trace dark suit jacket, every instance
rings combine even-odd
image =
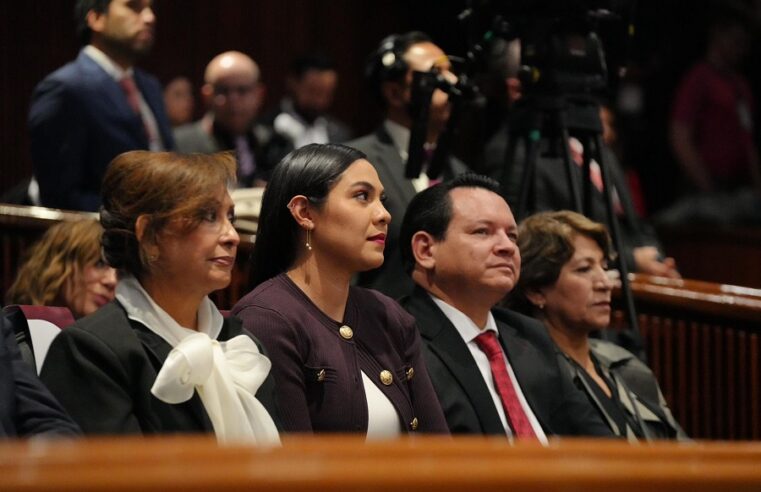
[[[29,116],[29,124],[34,173],[39,185],[42,205],[52,207],[96,211],[100,205],[100,190],[102,179],[111,160],[121,153],[132,150],[149,149],[141,117],[133,112],[120,85],[85,53],[81,51],[76,60],[50,74],[34,90]],[[135,67],[134,79],[143,97],[153,112],[166,149],[174,149],[174,143],[169,122],[164,109],[161,87],[155,78]]]
[[[385,205],[392,217],[388,230],[384,254],[384,263],[380,268],[360,274],[358,281],[359,285],[375,289],[393,298],[398,298],[411,292],[413,288],[413,283],[405,271],[401,257],[399,238],[402,221],[408,205],[416,193],[411,181],[404,176],[405,165],[385,128],[381,126],[373,133],[345,144],[365,153],[374,166],[385,189],[386,197]],[[449,179],[468,170],[464,163],[454,158],[450,158],[449,166],[443,170],[442,179]]]
[[[497,323],[500,341],[524,395],[545,433],[559,435],[613,436],[609,430],[580,391],[574,386],[567,374],[560,369],[551,340],[542,326],[535,320],[507,310],[494,309],[493,314]],[[424,354],[430,375],[452,433],[487,434],[505,435],[505,431],[485,382],[463,339],[445,315],[422,288],[416,287],[412,295],[402,300],[401,304],[415,317],[424,342]]]
[[[248,141],[256,162],[256,168],[253,175],[244,177],[238,182],[239,186],[251,187],[256,179],[268,181],[272,170],[282,157],[293,149],[287,141],[278,135],[273,133],[271,129],[262,125],[255,125],[247,135]],[[212,134],[207,131],[204,119],[174,129],[174,137],[178,151],[188,153],[204,153],[208,154],[228,150],[235,150],[235,145],[232,137],[215,126]]]
[[[344,319],[341,323],[331,319],[316,307],[311,301],[284,273],[261,284],[237,303],[231,312],[243,320],[244,326],[259,338],[267,349],[273,363],[273,371],[277,385],[279,402],[285,430],[291,432],[366,432],[368,424],[367,402],[360,370],[377,384],[383,371],[389,371],[393,379],[389,384],[378,384],[379,388],[396,409],[402,429],[406,431],[447,433],[447,425],[435,395],[422,358],[419,335],[414,326],[414,321],[396,302],[374,291],[351,286]],[[353,332],[349,340],[340,335],[339,328],[343,325],[350,327]]]
[[[113,301],[92,314],[77,321],[55,338],[46,357],[40,377],[87,434],[137,434],[213,432],[212,424],[197,393],[187,402],[174,405],[165,403],[152,395],[150,390],[162,365],[172,348],[167,342],[143,325],[128,318],[125,310],[117,301]],[[277,422],[277,416],[274,406],[274,389],[272,377],[268,377],[257,393],[258,398]],[[218,340],[223,341],[244,333],[240,321],[234,318],[226,318]]]
[[[14,332],[3,316],[0,316],[0,437],[26,437],[40,434],[57,435],[77,435],[81,431],[37,377],[32,366],[23,361],[15,340]]]

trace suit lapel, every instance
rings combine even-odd
[[[400,197],[400,203],[406,205],[414,196],[416,192],[410,180],[404,176],[405,164],[402,160],[390,137],[383,127],[376,131],[377,140],[374,144],[376,147],[378,158],[380,162],[373,162],[374,165],[383,167],[384,173],[388,180],[382,182],[387,189],[392,186],[395,190],[395,195]]]
[[[418,324],[421,334],[431,351],[439,358],[455,377],[468,398],[469,402],[477,414],[484,433],[493,434],[504,434],[505,430],[494,406],[492,397],[474,360],[466,344],[455,328],[449,320],[434,303],[428,294],[418,287],[413,294],[410,300],[410,306],[414,312],[415,317],[421,320]]]

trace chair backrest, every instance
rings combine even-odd
[[[25,360],[35,367],[38,374],[40,373],[45,357],[52,341],[62,329],[74,323],[74,318],[70,310],[65,307],[18,305],[12,305],[4,308],[7,317],[12,323],[20,349]]]

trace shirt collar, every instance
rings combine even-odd
[[[126,77],[131,77],[133,74],[132,66],[125,70],[124,70],[101,50],[92,45],[87,45],[83,50],[85,54],[89,57],[117,82]]]
[[[462,338],[466,343],[470,343],[479,335],[487,331],[493,331],[498,337],[499,333],[496,326],[496,322],[491,312],[488,313],[486,327],[482,330],[465,314],[456,308],[450,305],[444,301],[429,293],[432,299],[454,326]]]
[[[180,325],[151,298],[134,276],[129,275],[119,280],[116,289],[116,297],[126,311],[129,318],[142,324],[169,343],[173,347],[177,346],[183,339],[197,332]],[[212,339],[217,339],[221,330],[224,319],[220,313],[209,298],[205,296],[198,310],[198,332],[204,333]]]

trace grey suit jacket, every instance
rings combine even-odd
[[[583,395],[574,385],[567,373],[562,371],[555,356],[554,345],[541,324],[531,318],[503,309],[493,309],[493,314],[497,323],[500,341],[524,395],[541,426],[548,435],[579,435],[612,437],[612,433]],[[429,373],[452,433],[485,434],[505,435],[505,431],[487,386],[466,344],[450,321],[422,288],[416,287],[412,295],[403,299],[401,303],[415,318],[423,340],[425,358]]]
[[[399,238],[402,220],[408,204],[416,193],[411,181],[404,176],[405,164],[386,130],[381,126],[373,133],[347,143],[346,145],[358,149],[367,155],[368,159],[374,166],[385,189],[386,197],[385,205],[392,217],[387,234],[384,263],[380,268],[361,274],[358,281],[359,285],[376,289],[393,298],[398,298],[411,292],[414,284],[404,270],[399,243]],[[467,166],[455,158],[450,158],[448,167],[444,169],[442,177],[448,179],[468,171]]]

